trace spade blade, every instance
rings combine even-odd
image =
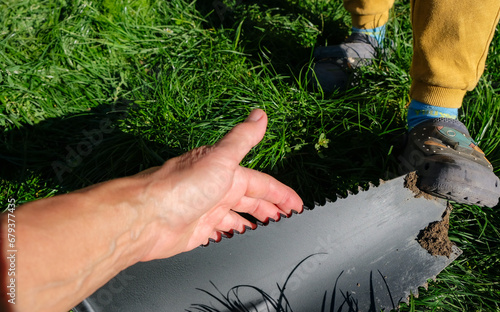
[[[396,309],[399,303],[407,300],[410,294],[418,294],[418,287],[425,286],[428,280],[434,278],[462,252],[454,245],[449,256],[432,255],[418,243],[417,236],[430,224],[440,221],[447,208],[447,201],[436,199],[416,198],[414,192],[405,187],[404,175],[353,195],[314,208],[245,233],[168,259],[139,263],[122,272],[75,308],[75,312],[82,311],[275,311],[278,304],[289,311],[375,311]]]

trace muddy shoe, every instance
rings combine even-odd
[[[376,57],[379,44],[373,36],[357,33],[353,33],[345,42],[339,45],[324,47],[317,47],[314,51],[315,64],[309,78],[314,87],[321,86],[324,93],[331,93],[337,89],[345,89],[353,79],[355,75],[355,69],[365,65],[370,64],[372,59]]]
[[[410,131],[406,147],[401,158],[403,171],[417,171],[418,179],[417,185],[422,191],[460,203],[492,207],[498,204],[500,193],[500,180],[493,172],[492,166],[476,143],[471,138],[464,124],[457,120],[446,118],[436,118],[419,124]]]

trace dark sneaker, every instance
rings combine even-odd
[[[353,79],[355,73],[354,69],[370,64],[372,59],[376,57],[379,45],[374,37],[365,34],[353,33],[345,42],[339,45],[324,47],[319,47],[314,50],[315,63],[309,77],[312,84],[316,87],[321,86],[324,93],[331,93],[337,89],[345,89]]]
[[[417,170],[418,179],[417,185],[421,191],[460,203],[492,207],[497,205],[500,197],[500,180],[493,172],[493,167],[484,154],[471,137],[464,124],[457,120],[446,118],[436,118],[419,124],[409,132],[407,144],[402,156],[402,165],[406,172]]]

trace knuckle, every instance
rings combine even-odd
[[[190,166],[202,159],[213,150],[213,146],[211,145],[206,145],[194,149],[180,156],[178,164],[179,168],[185,168]]]

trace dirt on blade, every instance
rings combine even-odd
[[[421,246],[434,256],[440,255],[441,256],[445,256],[449,258],[452,251],[452,247],[453,245],[449,239],[448,235],[449,225],[449,217],[452,209],[449,203],[448,206],[444,213],[441,221],[437,221],[429,224],[426,228],[419,233],[417,239]]]
[[[410,190],[415,194],[415,198],[423,197],[430,200],[435,198],[435,197],[427,193],[423,192],[417,187],[418,177],[418,176],[415,171],[408,173],[405,178],[404,187],[408,188]]]

